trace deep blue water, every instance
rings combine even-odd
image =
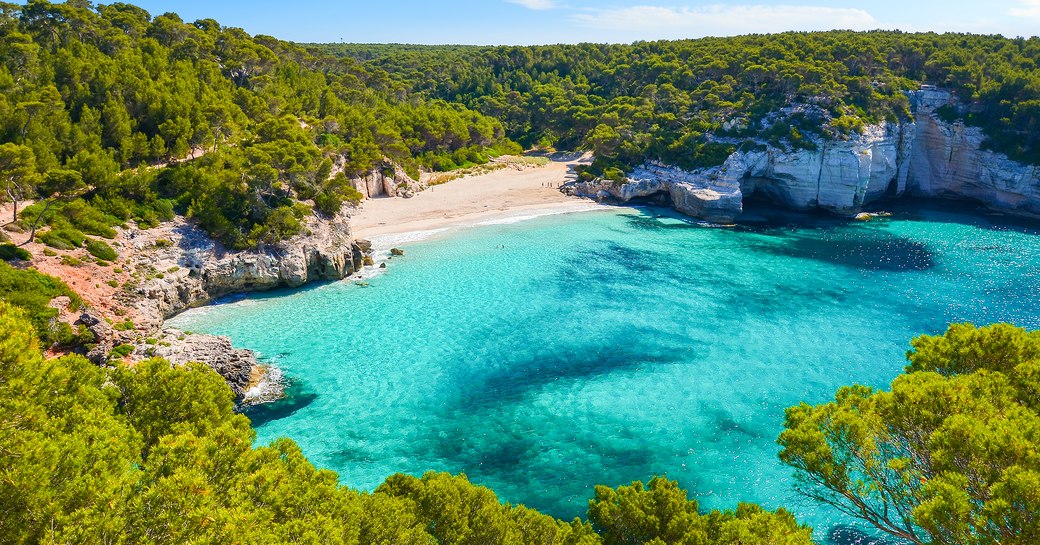
[[[620,209],[547,217],[514,224],[481,227],[405,246],[406,254],[364,287],[350,281],[244,299],[187,313],[171,321],[176,327],[231,336],[236,345],[257,350],[293,380],[290,400],[253,413],[260,444],[284,435],[296,440],[314,463],[338,471],[344,484],[371,490],[394,471],[418,474],[430,469],[466,473],[472,481],[491,487],[506,501],[523,503],[564,518],[583,515],[595,484],[617,485],[663,473],[679,481],[707,508],[733,508],[739,500],[789,506],[826,541],[850,542],[849,522],[794,495],[790,471],[778,462],[776,442],[786,406],[827,401],[838,387],[853,382],[885,387],[902,369],[909,340],[917,334],[942,332],[951,321],[1009,322],[1040,328],[1040,239],[1032,227],[923,204],[923,210],[867,223],[762,212],[757,221],[734,228],[707,227],[655,209]]]

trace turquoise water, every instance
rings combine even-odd
[[[562,517],[583,516],[595,484],[617,485],[663,473],[678,481],[707,508],[733,508],[739,500],[789,506],[825,539],[850,543],[849,522],[792,494],[790,471],[778,462],[776,444],[785,406],[827,401],[839,386],[855,382],[884,387],[901,371],[911,336],[940,332],[952,321],[1009,322],[1040,328],[1040,238],[1028,226],[995,224],[984,217],[931,210],[868,223],[780,215],[739,228],[708,228],[653,209],[613,209],[483,227],[405,246],[407,254],[365,287],[346,282],[249,298],[192,311],[171,321],[176,327],[231,336],[237,346],[256,349],[294,381],[291,400],[253,414],[260,444],[284,435],[295,439],[315,464],[337,470],[345,484],[372,490],[394,471],[418,474],[430,469],[467,474],[472,481],[491,487],[504,500],[523,503]]]

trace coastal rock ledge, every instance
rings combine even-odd
[[[972,200],[1001,213],[1040,218],[1040,167],[1011,161],[1006,155],[982,148],[986,138],[980,128],[943,121],[935,112],[941,105],[957,105],[949,93],[942,91],[910,92],[914,121],[873,125],[847,140],[828,140],[820,142],[815,150],[786,151],[760,142],[753,146],[744,145],[720,166],[691,172],[659,163],[649,163],[635,170],[623,184],[602,180],[565,184],[564,192],[601,201],[628,202],[638,199],[662,199],[683,214],[713,222],[730,223],[742,213],[744,200],[752,196],[795,210],[821,210],[845,216],[855,216],[864,206],[884,198],[915,197]]]
[[[163,357],[176,364],[194,361],[205,363],[219,372],[239,396],[244,392],[258,362],[251,351],[234,349],[226,337],[185,333],[163,327],[163,321],[186,309],[202,305],[227,295],[267,290],[282,287],[297,287],[310,282],[340,280],[360,270],[371,245],[351,237],[347,215],[341,214],[331,219],[309,218],[304,234],[278,244],[253,250],[235,251],[225,248],[192,223],[180,217],[150,230],[127,229],[123,234],[124,244],[132,250],[135,270],[142,272],[138,285],[120,294],[122,304],[130,310],[138,333],[132,358]]]

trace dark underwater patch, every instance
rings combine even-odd
[[[935,266],[934,255],[924,243],[903,237],[863,238],[848,240],[834,240],[803,238],[799,237],[786,246],[790,255],[818,260],[860,269],[898,272],[927,270]]]
[[[674,212],[670,213],[659,210],[647,210],[637,214],[625,214],[622,216],[626,221],[626,227],[639,231],[663,231],[696,229],[703,228],[699,221],[693,218],[682,216]]]
[[[617,437],[590,437],[581,430],[575,429],[572,436],[563,441],[542,436],[539,430],[519,430],[512,427],[513,421],[507,413],[481,419],[480,433],[473,433],[473,425],[459,425],[470,432],[465,434],[460,428],[430,430],[425,442],[431,456],[448,462],[443,468],[455,472],[464,472],[473,483],[493,482],[495,491],[509,502],[522,496],[524,504],[547,514],[567,519],[584,514],[594,485],[609,479],[621,478],[617,484],[627,484],[633,480],[646,480],[655,474],[654,454],[646,438],[635,439],[623,429],[618,430]],[[534,459],[553,450],[556,444],[578,447],[578,451],[554,464],[532,463]]]
[[[805,236],[797,232],[775,233],[774,243],[757,243],[752,245],[756,250],[776,255],[818,261],[862,270],[898,272],[921,271],[936,267],[935,255],[926,244],[906,237],[891,235],[875,229],[861,228],[848,228],[825,233],[817,231]]]
[[[562,267],[555,285],[563,290],[558,296],[564,301],[571,297],[576,297],[591,290],[604,290],[615,291],[654,285],[659,283],[672,281],[682,274],[667,264],[672,257],[650,250],[630,246],[607,240],[595,242],[570,256]]]
[[[795,316],[801,313],[812,313],[822,305],[841,305],[850,299],[850,292],[830,287],[807,285],[777,284],[764,284],[755,286],[747,286],[744,290],[724,295],[722,307],[727,309],[728,317],[739,320],[743,317],[760,318],[766,316]],[[778,301],[797,301],[798,304],[778,305]]]
[[[902,542],[870,535],[854,527],[843,525],[835,525],[827,533],[824,544],[829,545],[901,545]]]
[[[361,463],[370,463],[378,461],[378,457],[373,456],[369,451],[358,448],[349,448],[349,447],[334,452],[327,456],[327,466],[340,468],[349,467],[354,464]]]
[[[456,407],[467,412],[497,407],[510,403],[517,403],[548,385],[560,381],[574,381],[583,382],[620,371],[634,369],[640,366],[678,363],[689,355],[685,352],[677,352],[664,347],[647,345],[634,341],[632,346],[598,345],[577,347],[554,354],[546,358],[534,358],[511,363],[499,371],[466,380]],[[643,332],[631,331],[631,339],[639,339]],[[650,331],[647,338],[656,338]]]
[[[895,219],[906,221],[958,224],[971,226],[987,230],[1001,232],[1015,232],[1040,236],[1040,231],[1036,219],[1026,216],[1009,215],[987,209],[976,202],[955,200],[910,198],[904,198],[897,201],[885,203],[883,210],[893,213]],[[878,206],[872,206],[870,210],[882,210],[880,202]]]
[[[714,430],[709,439],[714,442],[722,442],[731,441],[734,435],[741,435],[751,439],[764,439],[764,436],[759,432],[735,420],[731,412],[718,407],[711,407],[706,404],[702,404],[702,411],[710,416],[713,421],[713,425],[708,428]]]
[[[663,257],[655,252],[635,248],[612,241],[606,241],[602,247],[588,250],[581,252],[573,262],[576,266],[585,267],[598,264],[606,265],[615,271],[619,269],[632,273],[645,273],[653,270],[656,262]]]

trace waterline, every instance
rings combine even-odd
[[[395,471],[417,474],[429,469],[467,473],[473,481],[491,487],[506,501],[521,502],[565,518],[583,514],[594,484],[616,485],[662,473],[676,479],[708,508],[733,508],[739,500],[789,506],[823,535],[849,521],[794,496],[790,471],[778,463],[776,441],[787,406],[827,401],[838,387],[854,382],[883,387],[901,371],[911,336],[942,331],[951,321],[1009,321],[1040,328],[1040,239],[1029,229],[990,223],[989,219],[935,211],[900,213],[890,220],[863,223],[814,218],[776,218],[754,228],[711,229],[663,211],[614,209],[602,213],[553,216],[444,234],[405,246],[406,254],[363,288],[347,282],[259,297],[177,316],[173,326],[231,336],[236,345],[271,354],[296,386],[290,404],[258,423],[258,442],[291,436],[316,464],[339,471],[344,484],[371,489]]]

